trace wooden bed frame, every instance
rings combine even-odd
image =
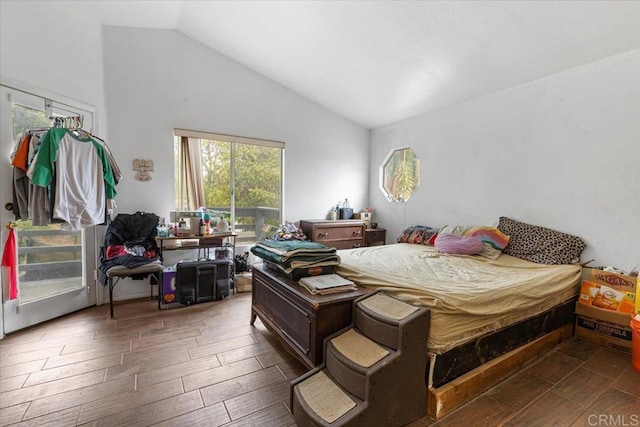
[[[431,417],[438,419],[453,411],[495,385],[527,364],[540,357],[563,341],[573,337],[575,297],[538,315],[486,335],[454,348],[440,355],[429,354],[427,362],[427,376],[424,380],[428,387],[428,412]]]
[[[529,363],[543,355],[564,341],[573,336],[573,325],[565,325],[559,329],[487,363],[480,367],[438,388],[428,387],[427,406],[429,415],[436,419],[442,418],[497,384]]]

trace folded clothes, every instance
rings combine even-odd
[[[265,240],[255,244],[259,247],[274,254],[287,258],[298,253],[318,254],[335,253],[337,248],[330,247],[320,243],[309,241],[302,241],[296,240],[290,241],[286,241]]]
[[[332,252],[321,252],[313,253],[301,252],[295,253],[289,256],[282,256],[274,253],[260,246],[256,245],[251,248],[251,252],[255,255],[263,259],[288,269],[293,265],[296,265],[296,268],[307,266],[309,264],[316,264],[319,262],[335,262],[337,266],[340,262],[340,257],[336,255],[335,250]]]
[[[336,266],[340,264],[340,259],[336,252],[336,248],[326,246],[320,243],[308,241],[275,241],[270,240],[259,242],[251,248],[251,252],[255,255],[265,260],[270,262],[283,272],[288,273],[297,268],[305,268],[319,266]]]
[[[288,274],[292,273],[295,269],[306,269],[316,267],[334,266],[333,267],[340,265],[340,261],[339,257],[335,257],[338,259],[322,260],[307,262],[295,261],[288,264],[285,264],[270,262],[270,266],[275,268],[278,270]]]

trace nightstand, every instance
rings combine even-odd
[[[365,246],[372,246],[385,245],[386,241],[386,229],[382,228],[378,228],[374,229],[373,228],[365,229]]]

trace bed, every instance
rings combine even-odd
[[[553,265],[535,262],[505,253],[498,253],[493,257],[441,253],[437,247],[425,244],[426,238],[420,244],[406,243],[342,250],[338,252],[341,260],[337,273],[367,288],[381,290],[413,304],[429,307],[431,311],[431,328],[427,341],[427,375],[425,381],[430,391],[429,414],[437,419],[485,390],[525,364],[572,335],[575,302],[579,291],[581,268],[579,264],[557,263]],[[513,252],[516,256],[520,241],[519,230],[510,230],[512,234]],[[555,250],[561,245],[555,242],[551,246]],[[531,253],[530,241],[525,246]],[[543,246],[549,246],[548,238]]]

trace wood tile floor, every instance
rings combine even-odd
[[[158,311],[154,301],[139,301],[115,306],[116,320],[108,319],[108,305],[90,308],[8,336],[0,342],[0,425],[35,426],[105,426],[118,425],[141,426],[295,426],[288,409],[289,381],[305,371],[304,367],[287,353],[259,321],[249,327],[250,293],[235,294],[223,301]],[[410,426],[548,426],[581,426],[640,426],[640,375],[631,369],[629,356],[579,341],[570,341],[450,415],[437,422],[426,416]]]

